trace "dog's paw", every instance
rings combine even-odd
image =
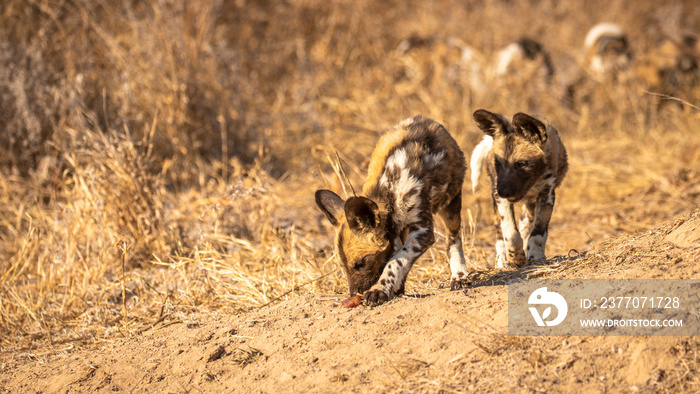
[[[531,237],[528,241],[527,252],[527,261],[531,262],[543,260],[545,259],[545,246],[546,238],[540,235]]]
[[[516,250],[511,255],[509,251],[509,256],[508,263],[510,266],[515,268],[524,266],[528,264],[528,260],[526,257],[525,253],[521,250]]]
[[[366,306],[374,306],[383,304],[391,299],[390,295],[386,293],[383,289],[379,288],[372,288],[365,292],[363,296],[363,300]]]
[[[468,274],[464,272],[457,272],[450,280],[450,291],[459,290],[465,288],[472,283],[471,279],[470,279]]]
[[[499,240],[496,244],[496,263],[495,268],[500,269],[513,269],[527,265],[527,259],[525,253],[521,248],[509,249],[504,241]]]
[[[538,263],[538,264],[547,262],[546,261],[546,257],[543,255],[539,256],[528,256],[527,263],[530,264]]]

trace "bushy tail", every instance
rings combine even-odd
[[[472,191],[476,192],[478,186],[479,178],[481,174],[484,161],[488,154],[491,150],[493,145],[493,138],[490,136],[485,136],[483,140],[476,146],[472,154],[470,162],[471,172],[471,177]]]

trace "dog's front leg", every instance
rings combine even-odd
[[[428,224],[427,223],[423,226],[417,225],[411,227],[410,231],[402,248],[388,261],[377,283],[372,286],[363,296],[365,304],[372,306],[381,304],[393,298],[395,295],[403,292],[406,278],[414,262],[434,243],[435,239],[432,223]]]
[[[534,221],[537,201],[525,201],[518,227],[524,246],[528,245],[529,238],[532,232],[532,229],[534,225]]]
[[[551,217],[555,200],[555,194],[554,190],[551,190],[547,197],[538,201],[535,211],[535,220],[530,237],[529,236],[527,247],[527,257],[528,261],[533,261],[545,259],[545,249],[548,233],[548,227]]]
[[[496,243],[497,260],[496,263],[496,268],[510,268],[524,265],[527,261],[523,249],[523,240],[516,226],[513,204],[505,199],[501,198],[494,192],[494,202],[496,206],[500,222],[500,231],[503,238]]]

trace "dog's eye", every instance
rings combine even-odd
[[[494,160],[494,165],[496,169],[499,169],[501,165],[500,164],[499,160],[497,159]]]
[[[524,168],[528,166],[528,165],[527,161],[518,161],[516,164],[517,167],[520,168]]]

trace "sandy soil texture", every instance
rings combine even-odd
[[[518,277],[561,278],[572,274],[579,278],[598,278],[607,269],[615,269],[615,278],[695,278],[700,271],[700,210],[638,237],[625,237],[612,240],[583,255],[529,269],[480,275],[474,285],[464,291],[443,291],[396,299],[381,307],[340,308],[341,297],[301,296],[242,315],[177,322],[91,349],[44,358],[39,355],[25,355],[23,365],[2,374],[0,384],[5,392],[100,392],[117,391],[140,392],[397,392],[417,390],[423,392],[479,391],[620,391],[625,392],[690,389],[699,389],[697,349],[700,343],[697,337],[514,337],[507,336],[507,281]]]

